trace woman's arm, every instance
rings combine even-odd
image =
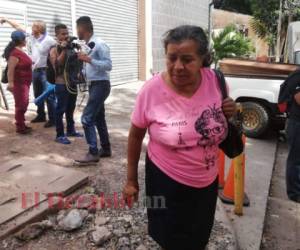
[[[124,198],[129,199],[134,199],[134,201],[137,201],[138,197],[139,186],[138,183],[138,164],[142,147],[142,143],[146,133],[147,129],[142,129],[132,125],[130,129],[129,135],[128,138],[128,149],[127,158],[128,162],[127,171],[127,182],[123,190],[123,192]]]
[[[13,91],[14,83],[15,78],[14,80],[14,78],[15,68],[19,61],[20,60],[16,57],[12,56],[10,56],[8,62],[8,84],[7,91],[8,89],[11,93]]]
[[[25,27],[24,27],[15,21],[4,17],[0,17],[0,23],[2,24],[6,22],[7,23],[12,27],[15,28],[15,29],[23,32],[26,33],[26,31]]]

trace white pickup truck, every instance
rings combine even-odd
[[[243,129],[246,136],[254,138],[258,138],[264,135],[267,130],[272,127],[279,130],[284,129],[286,117],[285,114],[279,112],[277,105],[280,87],[285,78],[283,77],[259,77],[226,75],[226,81],[229,87],[230,95],[235,101],[242,104],[243,112]]]

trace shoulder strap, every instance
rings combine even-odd
[[[218,80],[220,89],[224,100],[225,99],[229,96],[228,95],[227,90],[226,83],[224,75],[221,71],[214,69],[213,69],[215,73]]]

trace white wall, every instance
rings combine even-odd
[[[152,40],[153,46],[153,69],[155,72],[163,70],[165,65],[164,56],[164,51],[162,45],[162,36],[166,31],[179,25],[186,24],[191,24],[200,26],[205,29],[207,29],[208,23],[208,10],[209,0],[152,0],[152,30],[153,36]]]

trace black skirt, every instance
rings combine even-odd
[[[146,156],[146,196],[148,220],[148,228],[149,234],[160,246],[166,250],[201,250],[205,248],[209,240],[214,221],[218,189],[218,178],[210,186],[203,188],[196,188],[184,185],[177,182],[165,174]]]

